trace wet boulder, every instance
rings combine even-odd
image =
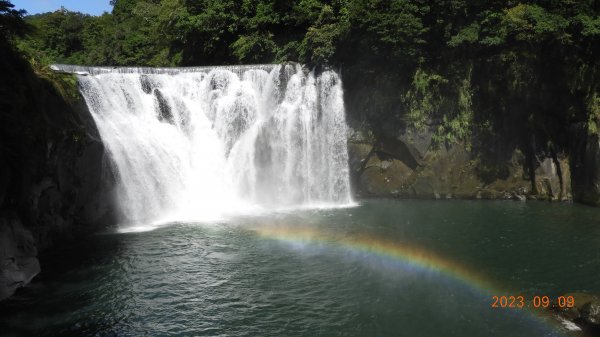
[[[159,120],[171,124],[175,124],[173,113],[168,101],[167,100],[159,89],[154,89],[154,96],[157,102],[159,111],[158,116]]]
[[[0,301],[12,295],[17,289],[26,285],[40,272],[40,266],[37,257],[37,249],[32,234],[22,226],[21,222],[11,217],[0,217]]]
[[[568,297],[573,296],[575,305],[569,308],[568,307],[560,308],[555,305],[551,308],[559,318],[574,323],[585,331],[600,331],[600,297],[592,294],[582,293],[570,293],[563,296]]]
[[[149,94],[151,94],[155,85],[152,81],[150,77],[147,75],[141,75],[140,77],[140,81],[141,87],[144,93]]]

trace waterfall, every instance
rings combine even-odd
[[[96,123],[117,177],[118,200],[126,223],[139,223],[157,221],[221,219],[226,216],[258,211],[304,207],[325,207],[351,204],[344,104],[341,79],[334,71],[328,70],[317,74],[299,65],[273,65],[179,68],[110,68],[55,65],[55,70],[78,74],[80,90]]]

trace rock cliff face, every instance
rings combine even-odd
[[[3,74],[0,86],[0,300],[9,296],[18,288],[28,283],[40,270],[37,253],[58,243],[97,230],[114,222],[112,199],[112,178],[108,173],[104,149],[90,115],[76,91],[68,99],[52,81],[35,74],[27,62],[4,49],[0,56],[0,70]]]
[[[569,321],[575,323],[579,328],[583,330],[586,336],[597,336],[600,329],[600,297],[587,293],[569,293],[564,295],[566,297],[573,297],[574,307],[569,307],[561,308],[555,305],[549,307],[550,311],[563,321]]]
[[[578,125],[573,127],[574,136],[577,141],[573,143],[572,150],[571,165],[573,174],[572,179],[573,182],[574,200],[580,202],[592,205],[600,206],[600,140],[597,134],[588,134],[583,126]]]
[[[350,167],[353,177],[355,191],[359,197],[384,197],[446,199],[504,199],[523,200],[530,199],[566,201],[572,200],[570,163],[567,157],[560,156],[554,157],[541,154],[536,155],[532,170],[527,170],[529,166],[525,156],[519,149],[515,149],[509,158],[484,163],[478,158],[463,144],[456,144],[433,149],[431,145],[432,133],[409,130],[399,134],[395,137],[383,136],[366,136],[364,131],[351,130],[349,140]],[[577,189],[578,193],[589,186],[585,180]],[[600,154],[589,154],[588,162],[594,158],[600,158]],[[588,163],[582,166],[597,174],[597,169],[591,168]]]
[[[1,262],[0,267],[0,299],[3,299],[11,295],[20,287],[30,282],[32,278],[40,272],[40,266],[37,257],[37,249],[31,232],[24,228],[19,220],[5,216],[0,217],[0,259]]]
[[[355,192],[361,197],[504,199],[524,200],[528,199],[570,201],[600,206],[600,101],[594,73],[583,81],[570,78],[553,87],[555,80],[547,77],[544,71],[535,74],[538,88],[515,86],[511,76],[521,76],[522,72],[498,68],[487,68],[489,64],[466,63],[450,68],[419,69],[410,84],[405,75],[383,72],[379,74],[361,73],[359,67],[345,73],[345,100],[350,128],[348,148]],[[579,84],[587,90],[573,89]]]

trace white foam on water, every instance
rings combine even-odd
[[[560,317],[559,318],[560,323],[568,330],[571,331],[582,331],[582,330],[579,326],[572,322],[564,318]]]

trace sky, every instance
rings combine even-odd
[[[14,3],[16,9],[25,9],[29,15],[59,10],[62,6],[71,11],[76,11],[93,15],[100,15],[105,11],[109,12],[113,9],[109,4],[110,0],[9,0],[13,5]]]

